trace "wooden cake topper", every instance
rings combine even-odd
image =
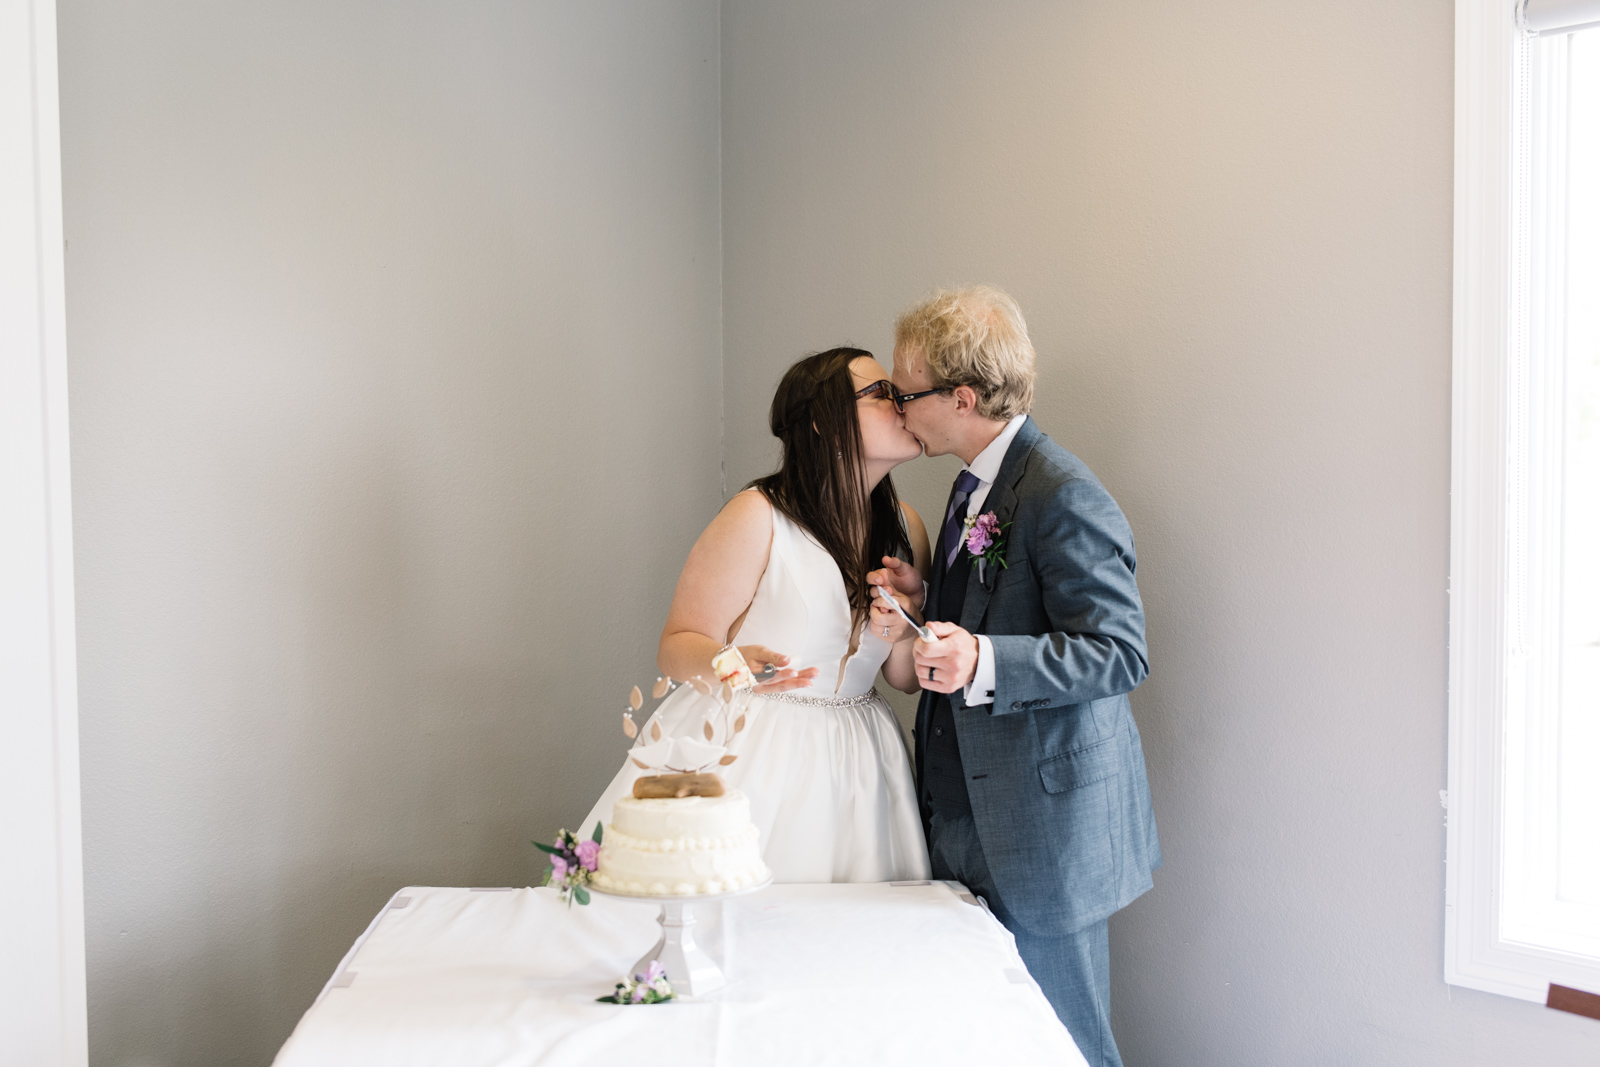
[[[743,695],[749,692],[748,686],[735,686],[726,682],[715,689],[699,675],[688,683],[702,696],[714,698],[717,706],[703,718],[701,732],[704,740],[691,736],[665,737],[659,721],[651,720],[644,732],[632,716],[643,708],[644,698],[639,686],[632,687],[623,717],[623,732],[636,743],[628,758],[642,770],[652,772],[634,781],[633,796],[642,799],[699,796],[714,797],[726,794],[725,782],[710,768],[733,764],[738,756],[727,752],[728,743],[747,726]],[[678,685],[669,677],[660,677],[652,688],[652,695],[660,700]]]
[[[724,783],[717,773],[704,773],[664,774],[643,776],[636,780],[633,786],[633,796],[640,799],[663,798],[680,798],[692,796],[715,797],[724,795],[726,791]]]

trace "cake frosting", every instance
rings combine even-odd
[[[622,797],[615,802],[612,823],[605,827],[593,882],[606,892],[643,896],[689,896],[728,892],[760,883],[771,875],[762,860],[758,845],[759,832],[750,819],[748,798],[735,789],[723,795],[656,798]]]

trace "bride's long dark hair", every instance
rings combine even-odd
[[[864,450],[850,363],[872,353],[843,346],[806,357],[792,365],[778,385],[769,414],[769,429],[782,442],[782,462],[777,472],[749,483],[765,495],[773,506],[809,532],[838,564],[852,609],[853,632],[859,630],[867,616],[870,599],[866,576],[887,555],[911,561],[912,553],[896,491],[889,475],[869,490],[865,477]]]

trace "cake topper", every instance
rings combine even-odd
[[[715,699],[715,707],[703,716],[701,730],[704,741],[692,736],[665,736],[659,721],[649,721],[647,741],[632,715],[643,707],[643,695],[638,686],[632,687],[623,717],[623,733],[635,743],[628,759],[647,774],[634,781],[633,796],[640,798],[655,798],[697,796],[722,796],[726,790],[723,781],[711,768],[733,764],[738,756],[728,752],[728,745],[748,724],[745,706],[756,677],[737,648],[729,644],[712,659],[719,685],[716,689],[700,675],[682,684],[665,675],[656,680],[651,694],[659,700],[683,684],[689,684],[698,694]]]

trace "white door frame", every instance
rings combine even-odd
[[[48,1067],[86,1067],[86,995],[68,425],[55,0],[0,0],[0,1062]]]

